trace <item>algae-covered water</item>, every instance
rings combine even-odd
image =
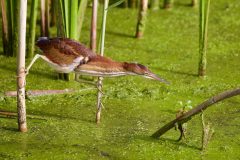
[[[224,0],[212,1],[209,22],[209,33],[207,77],[203,80],[197,76],[198,52],[198,11],[188,6],[189,1],[176,1],[175,8],[170,11],[160,10],[156,12],[149,12],[148,22],[144,38],[138,41],[134,38],[137,10],[116,8],[109,11],[108,16],[105,48],[105,54],[113,59],[123,61],[135,61],[146,65],[155,72],[172,83],[168,86],[158,82],[138,77],[123,77],[104,80],[104,92],[102,117],[100,126],[95,124],[96,90],[89,90],[71,94],[34,97],[27,98],[28,129],[28,133],[21,133],[17,131],[17,120],[13,117],[0,116],[0,159],[122,159],[204,159],[227,159],[231,160],[240,159],[240,97],[234,97],[219,103],[205,111],[205,121],[210,123],[215,132],[205,152],[200,151],[202,133],[200,116],[194,117],[188,124],[187,136],[185,140],[177,142],[179,133],[172,129],[159,139],[154,139],[150,137],[156,130],[175,117],[176,111],[189,102],[192,107],[210,97],[225,90],[238,88],[240,83],[240,0]],[[79,90],[93,87],[86,84],[80,84],[73,81],[67,82],[56,79],[56,74],[40,59],[33,67],[27,79],[27,90],[60,89],[71,88]],[[14,58],[7,58],[0,55],[0,91],[16,90],[16,78],[15,73],[16,67]],[[16,111],[16,102],[15,98],[0,97],[0,110]],[[82,34],[81,42],[89,45],[89,30],[91,11],[88,9]]]

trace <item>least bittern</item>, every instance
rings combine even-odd
[[[76,41],[66,38],[56,38],[40,37],[36,43],[42,52],[41,54],[36,54],[35,56],[26,70],[27,73],[35,61],[39,58],[41,58],[49,64],[53,68],[58,72],[62,73],[66,73],[75,72],[84,75],[97,76],[108,77],[112,77],[128,75],[138,75],[147,78],[154,79],[161,82],[168,84],[169,83],[152,72],[145,66],[137,63],[120,62],[114,61],[109,58],[100,56],[96,54],[91,50],[82,44]]]

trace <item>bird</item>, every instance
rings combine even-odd
[[[108,57],[100,56],[84,45],[76,41],[69,38],[56,37],[54,38],[43,37],[39,37],[35,45],[40,49],[40,54],[36,54],[30,63],[26,70],[26,74],[28,74],[30,69],[37,59],[41,58],[45,61],[55,70],[60,73],[68,73],[73,72],[77,73],[81,75],[85,75],[107,77],[113,77],[129,75],[137,75],[142,77],[147,78],[153,79],[164,83],[169,85],[169,82],[150,71],[147,67],[143,65],[138,63],[122,62],[115,61]]]

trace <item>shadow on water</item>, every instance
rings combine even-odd
[[[71,145],[72,147],[77,148],[83,151],[85,150],[86,151],[92,153],[90,154],[94,154],[99,157],[118,159],[119,158],[115,156],[117,155],[114,155],[109,152],[105,150],[100,149],[98,146],[92,146],[80,144],[75,144]]]
[[[53,119],[68,120],[74,120],[81,121],[89,123],[95,123],[95,121],[94,116],[91,120],[86,118],[86,116],[84,119],[83,115],[76,116],[64,115],[64,113],[55,114],[47,112],[42,112],[34,110],[28,109],[29,114],[30,113],[35,113],[30,115],[32,115],[40,117],[42,116],[44,118],[40,120],[44,120]],[[39,119],[41,118],[37,118],[35,119]]]
[[[0,118],[5,119],[16,119],[16,117],[14,116],[10,116],[0,115]]]
[[[52,79],[54,80],[56,79],[56,75],[55,77],[52,73],[42,72],[43,71],[30,70],[29,74],[32,75],[44,77],[48,79]],[[12,66],[1,65],[0,63],[0,68],[3,70],[7,71],[14,72],[14,75],[16,71],[16,67]]]
[[[200,152],[201,148],[194,145],[190,145],[186,143],[181,141],[175,140],[168,138],[161,138],[158,140],[167,141],[177,146],[181,146],[180,145],[186,148],[188,148],[198,150],[199,150]]]
[[[36,113],[38,114],[32,114],[28,116],[27,114],[27,119],[31,119],[43,121],[47,121],[51,119],[60,120],[68,120],[81,121],[86,123],[95,124],[95,120],[93,115],[92,119],[88,119],[81,116],[78,116],[81,118],[69,116],[65,116],[60,114],[54,114],[43,112],[45,113],[41,112]],[[3,126],[2,128],[0,125],[0,129],[16,132],[18,132],[18,129],[13,127],[7,127]],[[15,120],[13,121],[17,120],[17,116],[1,116],[0,114],[0,119],[4,119]],[[31,113],[32,112],[28,110],[28,112],[29,112]],[[35,116],[37,117],[34,117]]]
[[[176,110],[168,109],[162,109],[162,112],[164,112],[172,114],[176,114]]]
[[[37,76],[46,77],[44,78],[55,80],[57,79],[56,76],[53,75],[53,73],[45,72],[44,72],[33,70],[34,71],[30,71],[29,74]]]
[[[150,136],[144,136],[138,137],[140,136],[136,137],[136,139],[138,139],[151,142],[157,143],[165,145],[167,145],[163,143],[165,143],[172,144],[176,146],[181,146],[185,148],[191,148],[189,149],[199,150],[200,152],[201,148],[193,145],[190,145],[185,142],[180,141],[168,138],[157,138],[157,139]]]
[[[0,67],[3,71],[4,70],[12,72],[16,72],[16,66],[12,65],[11,66],[5,65],[1,65],[0,63]]]
[[[0,127],[1,129],[6,130],[13,132],[18,132],[20,131],[16,128],[10,127]]]
[[[16,112],[10,111],[8,111],[0,109],[0,112],[3,112],[1,113],[0,114],[0,118],[9,119],[17,119],[18,116]],[[40,116],[32,114],[31,115],[27,114],[27,119],[43,120],[47,120],[48,119],[43,118]]]
[[[122,33],[117,32],[108,30],[107,32],[106,30],[106,34],[110,35],[123,37],[128,38],[135,38],[135,35],[132,34]],[[84,28],[81,30],[86,31],[88,32],[88,29]],[[97,31],[97,32],[101,32],[99,28]],[[87,44],[87,42],[82,42],[83,44]]]
[[[135,38],[135,36],[133,35],[128,34],[124,33],[120,33],[112,31],[106,31],[106,34],[118,36],[128,38]]]
[[[155,67],[156,70],[158,70],[166,72],[170,72],[175,74],[184,75],[195,77],[198,77],[198,75],[193,73],[184,72],[180,71],[176,71],[168,69],[158,68],[160,67]]]

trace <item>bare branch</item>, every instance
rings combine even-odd
[[[190,120],[191,117],[196,115],[197,114],[201,113],[202,111],[206,109],[210,106],[218,102],[223,100],[240,94],[240,88],[232,90],[223,92],[211,98],[196,106],[196,107],[189,111],[185,113],[181,116],[171,121],[155,132],[152,136],[153,138],[157,138],[161,136],[169,130],[174,127],[176,123],[184,123]]]

